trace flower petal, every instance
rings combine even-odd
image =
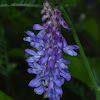
[[[40,13],[43,14],[45,11],[43,8]]]
[[[40,50],[36,52],[38,53],[37,54],[41,56],[42,54],[43,56],[44,50]]]
[[[61,58],[57,61],[60,62],[67,64],[70,64],[70,61],[66,60],[65,60],[62,58]]]
[[[36,36],[33,34],[35,33],[28,30],[24,32],[26,33],[26,34],[30,36]]]
[[[38,64],[39,63],[34,62],[34,67],[38,69],[41,69],[43,67]]]
[[[71,77],[70,72],[69,74],[66,70],[62,70],[60,73],[60,75],[66,79],[68,81],[70,81]]]
[[[64,28],[68,29],[68,31],[73,28],[69,28],[68,25],[62,17],[60,17],[60,23]]]
[[[63,48],[67,46],[68,45],[64,37],[62,37],[63,44]]]
[[[55,76],[59,76],[59,70],[60,69],[56,68],[54,74]],[[55,64],[55,66],[56,66],[56,65]]]
[[[55,89],[50,89],[52,90],[48,90],[47,95],[49,99],[50,97],[50,100],[54,100],[55,96],[56,98],[56,94],[54,90]]]
[[[71,80],[71,76],[70,73],[67,73],[66,76],[66,80],[69,81]]]
[[[53,70],[54,68],[54,60],[50,59],[48,62],[48,66],[47,64],[48,67],[48,70]]]
[[[56,8],[54,8],[55,13],[60,17],[61,17],[61,15],[60,11]]]
[[[61,87],[64,82],[64,78],[60,77],[61,78],[54,77],[54,79],[53,80],[58,87]]]
[[[54,89],[54,82],[52,81],[50,81],[49,85],[49,89]]]
[[[25,60],[29,63],[33,63],[31,62],[38,61],[40,57],[41,56],[35,56],[33,57],[29,57]]]
[[[42,21],[44,21],[50,16],[48,15],[43,15],[42,17]]]
[[[25,60],[28,62],[34,62],[35,61],[34,57],[29,57]]]
[[[41,56],[34,56],[34,61],[38,61],[40,57]]]
[[[43,48],[43,46],[39,43],[35,43],[35,48],[38,50],[42,50]]]
[[[30,81],[28,85],[28,86],[33,87],[37,87],[41,85],[41,81],[40,78],[36,77]]]
[[[43,47],[44,45],[44,41],[42,39],[38,39],[38,43],[40,43]]]
[[[48,58],[48,56],[42,56],[39,61],[39,64],[45,64],[47,62]]]
[[[39,95],[41,95],[44,91],[44,87],[45,86],[41,85],[40,86],[34,89],[34,92]]]
[[[74,50],[70,49],[63,49],[63,51],[67,54],[71,56],[77,56],[77,54]]]
[[[31,42],[32,38],[31,40],[31,37],[24,37],[23,40],[29,42]]]
[[[60,96],[58,96],[57,95],[56,100],[60,100]]]
[[[69,45],[64,48],[66,49],[76,49],[74,50],[81,48],[79,46],[75,45]]]
[[[45,34],[45,31],[43,30],[41,30],[37,35],[38,38],[43,38]]]
[[[59,63],[59,67],[61,68],[68,69],[68,66],[63,63]]]
[[[27,71],[28,73],[33,74],[39,74],[43,71],[40,69],[32,68],[28,68]]]
[[[44,49],[43,48],[43,46],[39,43],[31,42],[30,45],[38,50]]]
[[[44,27],[39,24],[34,24],[33,29],[36,30],[42,30],[43,28]]]
[[[57,94],[62,95],[63,93],[62,89],[60,87],[56,86],[55,85],[55,90]]]
[[[37,55],[37,53],[33,50],[29,49],[25,49],[25,52],[31,55]]]

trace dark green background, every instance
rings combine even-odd
[[[29,30],[34,31],[36,35],[37,33],[38,32],[33,30],[33,25],[37,23],[41,24],[42,23],[41,19],[42,15],[40,14],[41,8],[42,10],[41,6],[33,7],[29,7],[29,5],[42,5],[44,0],[0,0],[0,53],[0,100],[44,100],[43,95],[41,96],[35,94],[32,88],[28,87],[28,83],[31,79],[35,77],[35,75],[31,75],[27,73],[27,68],[29,68],[26,61],[25,60],[27,56],[25,54],[24,49],[29,48],[31,48],[29,44],[29,43],[23,41],[23,37],[24,37],[28,36],[24,33],[24,31]],[[62,5],[65,9],[69,16],[75,28],[80,41],[83,47],[85,53],[87,57],[92,70],[98,86],[100,86],[100,15],[99,8],[100,0],[49,0],[51,5],[54,6],[52,7]],[[80,54],[78,50],[77,49],[78,55],[77,57],[71,57],[66,54],[63,54],[65,59],[69,60],[72,62],[69,66],[69,72],[71,73],[72,77],[71,81],[67,82],[62,86],[63,90],[63,95],[61,99],[62,100],[71,100],[75,99],[80,100],[95,100],[95,94],[93,86],[86,70]],[[67,42],[71,45],[76,44],[73,36],[72,33],[61,27],[63,36],[66,38]],[[24,7],[12,6],[14,7],[6,7],[11,5],[12,3],[21,4],[29,4],[28,7],[24,5]],[[4,4],[9,4],[5,6],[4,8]]]

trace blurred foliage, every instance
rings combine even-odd
[[[0,92],[0,100],[13,100],[13,99],[1,91]]]
[[[69,71],[73,77],[75,77],[80,80],[82,81],[89,86],[92,87],[92,83],[85,68],[83,62],[82,64],[82,59],[81,61],[80,57],[75,57],[65,56],[64,58],[67,60],[71,61],[71,64],[69,66]],[[95,77],[98,82],[96,83],[100,84],[100,66],[99,68],[100,64],[100,58],[88,58],[88,60],[92,70],[94,70],[95,72],[92,73],[96,74],[94,73],[96,72],[97,75],[95,75]]]
[[[86,31],[90,37],[91,39],[92,37],[92,39],[95,43],[97,46],[99,43],[100,36],[99,29],[98,22],[96,18],[94,16],[93,18],[91,17],[87,19],[86,20],[84,24],[85,25]]]
[[[70,6],[77,4],[79,0],[63,0],[63,2],[61,4],[63,7]]]
[[[67,89],[70,89],[72,92],[76,94],[76,96],[80,96],[76,98],[79,98],[79,100],[82,99],[82,100],[95,100],[95,95],[94,92],[90,93],[89,87],[88,87],[86,85],[79,81],[77,81],[77,79],[72,78],[70,82],[65,82],[65,84],[64,84],[64,88],[66,88],[66,91]],[[67,87],[67,88],[66,87]],[[65,92],[65,91],[64,91]],[[65,94],[66,95],[66,94]],[[66,96],[65,97],[66,97]],[[65,100],[65,99],[64,100]]]
[[[43,96],[39,96],[34,93],[32,88],[27,87],[29,81],[33,78],[36,76],[34,75],[29,75],[27,72],[27,68],[29,67],[25,61],[25,54],[24,49],[29,48],[31,48],[28,43],[24,42],[23,39],[26,35],[23,31],[29,30],[33,31],[33,29],[32,28],[33,24],[38,23],[42,24],[40,12],[41,8],[40,6],[35,8],[36,7],[27,7],[22,7],[0,7],[0,90],[1,90],[7,94],[0,92],[0,96],[2,95],[6,97],[7,97],[6,100],[10,100],[8,96],[6,96],[6,94],[11,96],[16,100],[34,100],[32,99],[44,100]],[[57,6],[61,5],[65,7],[65,9],[69,15],[74,25],[78,36],[80,40],[89,62],[97,83],[99,87],[100,85],[100,20],[99,9],[98,11],[99,5],[99,0],[49,0],[50,2],[53,6]],[[79,55],[79,52],[77,57],[71,57],[65,54],[63,54],[65,59],[71,61],[71,64],[67,66],[69,66],[69,72],[70,72],[72,76],[72,80],[68,82],[66,82],[63,86],[64,93],[61,100],[65,100],[66,98],[71,100],[75,99],[80,100],[95,100],[95,96],[92,85],[91,81],[85,68],[80,53]],[[0,6],[5,4],[12,5],[10,4],[26,4],[33,5],[37,4],[42,5],[44,0],[0,0]],[[66,30],[62,28],[62,32],[63,36],[67,39],[68,44],[76,44],[73,37],[71,33]],[[37,31],[35,31],[34,30],[35,34],[37,34]],[[5,98],[3,99],[0,98],[0,100],[5,100]]]
[[[77,57],[74,57],[66,56],[65,59],[71,61],[71,64],[67,66],[69,66],[69,71],[73,77],[77,77],[75,78],[79,79],[85,83],[90,86],[91,85],[92,85],[91,81],[86,70],[85,69],[84,64],[83,64],[81,59]]]
[[[9,5],[14,4],[34,4],[35,2],[40,3],[44,1],[42,0],[0,0],[1,5],[2,4],[7,4]]]

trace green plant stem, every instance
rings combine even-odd
[[[0,7],[42,7],[42,5],[36,4],[16,4],[14,3],[9,5],[7,4],[1,4]]]
[[[96,82],[91,69],[87,59],[85,55],[84,51],[79,40],[73,25],[66,12],[62,6],[59,7],[59,8],[66,19],[66,20],[68,24],[72,29],[71,30],[75,40],[77,44],[80,48],[79,50],[81,55],[83,59],[83,61],[85,65],[87,71],[91,80],[95,90],[96,96],[96,100],[100,100],[99,93],[99,88]]]

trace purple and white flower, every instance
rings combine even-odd
[[[43,93],[45,98],[49,98],[49,100],[59,100],[63,93],[61,86],[64,84],[64,79],[65,79],[70,82],[71,76],[68,70],[68,66],[65,64],[70,64],[70,61],[64,60],[62,50],[67,54],[71,56],[77,56],[77,54],[74,50],[78,49],[80,48],[76,45],[68,45],[66,41],[62,35],[60,25],[61,25],[69,31],[71,28],[68,27],[68,25],[62,17],[60,11],[56,8],[52,9],[47,0],[45,0],[44,4],[43,5],[43,9],[41,10],[41,14],[44,14],[42,18],[42,21],[46,20],[46,22],[41,25],[39,24],[35,24],[33,27],[34,30],[40,30],[38,34],[36,35],[32,32],[28,30],[24,32],[29,36],[22,39],[25,41],[30,42],[30,46],[31,46],[37,50],[25,49],[26,54],[32,55],[26,59],[30,68],[27,69],[27,72],[31,74],[36,74],[36,77],[29,82],[29,86],[32,87],[34,87],[34,92],[40,95]]]

